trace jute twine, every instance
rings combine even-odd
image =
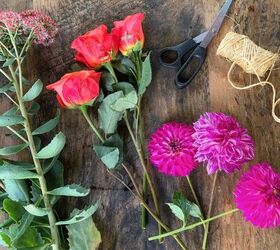
[[[232,63],[227,75],[227,78],[230,84],[236,89],[242,90],[249,89],[259,86],[263,86],[267,85],[271,87],[273,92],[272,103],[272,116],[276,122],[280,123],[280,118],[275,113],[276,106],[280,102],[280,98],[276,99],[276,90],[273,83],[269,82],[270,76],[276,62],[279,58],[278,54],[275,54],[258,46],[246,36],[233,32],[229,32],[221,42],[219,46],[217,51],[217,55],[223,56],[231,61]],[[244,86],[240,86],[232,80],[231,76],[234,69],[236,65],[240,66],[246,73],[251,74],[255,74],[258,80],[258,83],[245,83]],[[266,78],[263,81],[262,78],[267,72],[268,70],[269,72]]]

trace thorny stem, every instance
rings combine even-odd
[[[122,165],[127,173],[136,191],[136,195],[126,184],[126,183],[122,181],[122,180],[109,170],[106,168],[108,173],[116,179],[122,184],[136,197],[149,213],[157,222],[159,224],[167,231],[171,231],[170,230],[161,220],[149,207],[143,198],[142,195],[141,191],[140,191],[136,182],[133,176],[127,167],[123,162]],[[87,121],[91,127],[93,131],[100,140],[102,142],[106,141],[105,140],[98,131],[91,120],[89,116],[85,116],[85,119],[86,117],[89,119],[86,119]],[[188,250],[187,248],[182,241],[177,235],[173,235],[173,237],[183,250]]]
[[[10,64],[9,69],[13,79],[13,84],[14,84],[21,114],[25,120],[24,125],[31,154],[37,174],[39,175],[39,181],[42,194],[45,207],[48,211],[49,229],[50,227],[51,234],[53,241],[52,246],[53,250],[59,250],[61,249],[60,245],[60,241],[58,228],[56,225],[56,220],[55,216],[49,197],[48,193],[46,180],[44,176],[43,170],[39,159],[36,158],[37,153],[32,133],[27,111],[25,106],[22,100],[22,92],[19,87],[19,83],[22,83],[22,76],[20,73],[17,78],[12,66]],[[19,72],[21,72],[21,65],[19,63],[18,65]],[[17,60],[18,63],[20,62]]]
[[[211,192],[210,196],[209,209],[208,207],[207,219],[210,218],[213,204],[214,192],[216,183],[217,175],[217,171],[214,176],[214,180],[213,180]],[[209,231],[209,222],[205,224],[205,232],[204,234],[202,248],[203,250],[206,249],[207,239]]]
[[[157,239],[166,237],[170,236],[174,236],[176,234],[189,230],[193,229],[199,226],[209,222],[225,216],[236,212],[239,211],[236,207],[235,209],[229,210],[231,211],[224,212],[215,216],[209,218],[200,222],[195,223],[187,226],[186,227],[182,227],[178,229],[171,231],[168,232],[161,235],[153,236],[154,237],[149,237],[149,241],[157,240]]]
[[[130,135],[133,142],[134,146],[136,150],[141,163],[141,165],[145,174],[146,174],[147,180],[152,196],[153,200],[158,216],[160,216],[158,202],[155,190],[153,186],[153,184],[149,175],[147,169],[144,158],[142,148],[141,150],[141,145],[138,144],[134,135],[127,116],[127,112],[125,112],[124,117],[125,122]],[[159,231],[161,231],[161,229],[159,226]]]

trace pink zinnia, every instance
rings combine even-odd
[[[206,113],[200,117],[198,121],[194,123],[195,132],[193,136],[195,140],[194,146],[197,147],[197,152],[195,156],[197,161],[205,163],[207,167],[208,174],[211,174],[219,170],[223,170],[227,173],[231,173],[236,169],[240,169],[242,164],[253,159],[254,157],[254,144],[252,139],[248,134],[246,129],[242,128],[238,122],[233,117],[220,113]]]
[[[195,153],[195,149],[193,145],[194,140],[192,137],[194,130],[192,126],[189,126],[182,123],[171,122],[165,124],[159,128],[157,130],[151,137],[148,147],[150,155],[150,159],[153,165],[158,168],[159,171],[167,175],[178,176],[187,176],[195,168],[196,164],[194,157]]]
[[[236,185],[234,193],[235,197],[235,202],[237,206],[243,213],[246,220],[251,222],[255,226],[263,228],[267,228],[276,227],[280,225],[280,175],[276,173],[266,162],[261,164],[257,164],[251,167],[246,173],[242,175],[237,185]]]

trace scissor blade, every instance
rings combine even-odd
[[[204,39],[206,36],[208,32],[209,31],[206,31],[202,33],[193,38],[193,40],[197,43],[201,43]]]
[[[219,13],[215,21],[209,30],[208,34],[206,36],[202,42],[201,42],[200,46],[204,48],[206,48],[213,38],[218,32],[222,24],[225,17],[231,6],[233,2],[233,0],[227,0],[224,4],[222,8],[221,8]]]

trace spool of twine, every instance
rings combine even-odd
[[[257,86],[263,86],[267,85],[271,87],[273,92],[272,103],[272,116],[276,122],[280,123],[280,119],[275,113],[275,109],[277,105],[280,101],[280,98],[276,99],[276,91],[273,83],[269,82],[269,79],[273,68],[276,62],[279,58],[278,54],[269,51],[262,48],[257,45],[246,36],[233,32],[229,32],[224,38],[221,42],[219,46],[217,51],[217,55],[224,57],[232,62],[232,64],[228,72],[227,77],[230,84],[236,89],[242,90],[249,89],[253,88]],[[253,83],[245,83],[241,86],[234,82],[231,76],[234,69],[236,65],[240,66],[246,73],[251,74],[255,74],[259,82]],[[264,80],[262,79],[269,70],[269,72],[267,76]]]

